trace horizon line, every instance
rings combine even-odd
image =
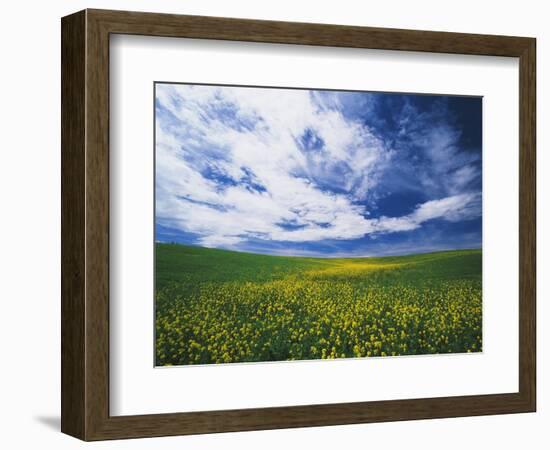
[[[354,259],[377,258],[397,257],[429,254],[462,251],[472,251],[477,250],[482,251],[482,246],[478,247],[452,248],[437,250],[429,250],[414,252],[409,252],[397,254],[375,255],[352,255],[344,256],[340,254],[324,256],[317,256],[313,255],[309,256],[299,255],[261,253],[250,251],[244,251],[232,249],[213,247],[207,247],[199,245],[182,243],[174,241],[165,241],[155,240],[155,245],[159,244],[170,245],[176,245],[184,247],[191,247],[199,249],[219,250],[229,252],[254,255],[278,257],[299,258],[326,259]]]

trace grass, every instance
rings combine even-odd
[[[156,244],[156,365],[176,365],[379,356],[481,351],[481,250],[462,250],[394,257],[331,259],[271,256],[171,244]]]

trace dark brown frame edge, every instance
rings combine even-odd
[[[86,10],[62,18],[62,407],[61,428],[63,432],[85,440],[129,438],[267,429],[512,413],[536,411],[536,312],[535,271],[536,257],[535,148],[536,132],[535,109],[536,40],[532,38],[344,26],[99,10]],[[519,393],[283,407],[237,410],[112,417],[109,413],[109,168],[109,35],[114,33],[142,35],[394,50],[519,57],[520,85],[519,115],[520,119],[519,159],[520,165],[519,351]]]

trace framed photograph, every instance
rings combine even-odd
[[[535,38],[528,38],[98,10],[87,10],[62,18],[62,431],[83,441],[527,412],[536,409],[535,256],[535,145]]]

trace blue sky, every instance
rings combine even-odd
[[[155,85],[156,131],[155,154],[155,226],[156,240],[243,251],[283,255],[335,257],[407,254],[439,250],[481,247],[482,131],[482,98],[472,97],[194,85],[159,83]]]

